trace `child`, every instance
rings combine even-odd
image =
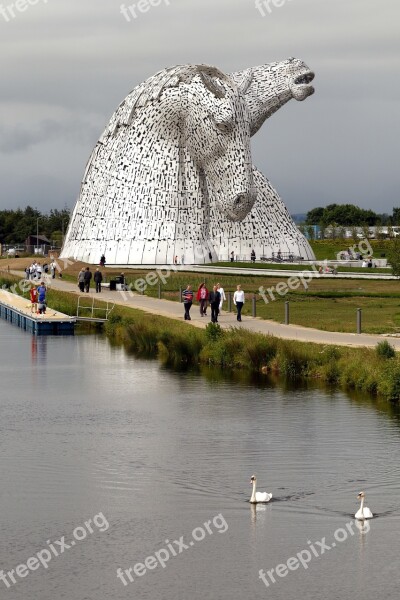
[[[38,297],[36,285],[35,287],[33,284],[30,290],[31,312],[32,313],[36,313],[37,311],[37,303]]]

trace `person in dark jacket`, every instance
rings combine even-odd
[[[86,267],[86,269],[84,273],[84,288],[86,293],[89,293],[90,283],[90,282],[92,278],[92,274],[89,267]]]
[[[213,286],[213,291],[210,292],[209,297],[209,301],[211,309],[211,322],[216,323],[218,322],[219,308],[220,303],[221,299],[221,295],[219,291],[218,290],[216,285]]]
[[[100,293],[101,291],[101,284],[103,280],[103,277],[101,271],[97,268],[94,274],[94,278],[96,289],[96,293]]]
[[[190,313],[190,309],[192,305],[193,301],[193,295],[192,286],[188,285],[186,289],[182,292],[182,298],[184,306],[185,313],[184,314],[184,319],[187,320],[191,320]]]

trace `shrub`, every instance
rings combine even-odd
[[[388,359],[394,358],[396,354],[395,349],[391,346],[387,340],[378,343],[376,347],[376,352],[379,358]]]
[[[264,367],[267,367],[275,357],[277,353],[278,342],[277,339],[272,336],[266,336],[258,334],[254,334],[245,339],[245,351],[247,354],[249,361],[249,366],[252,370],[259,371]]]
[[[211,341],[215,341],[219,339],[223,334],[223,331],[218,323],[213,323],[211,322],[207,324],[206,329],[205,327],[206,338]]]
[[[400,398],[400,363],[394,359],[393,361],[388,361],[383,371],[380,375],[377,390],[378,393],[383,395],[389,401],[398,403]]]

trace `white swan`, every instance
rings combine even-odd
[[[255,475],[251,476],[250,482],[253,486],[252,494],[250,499],[250,503],[256,504],[257,503],[265,503],[270,501],[272,497],[272,494],[265,492],[256,492],[256,482],[257,480]]]
[[[355,514],[355,518],[359,520],[363,520],[373,518],[373,515],[371,511],[368,507],[364,507],[365,494],[363,491],[358,494],[357,499],[361,499],[361,503],[360,508]]]

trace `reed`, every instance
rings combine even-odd
[[[275,374],[289,381],[304,380],[317,380],[345,390],[354,390],[398,404],[400,400],[400,357],[388,342],[381,343],[375,348],[353,348],[322,345],[286,340],[251,332],[245,329],[235,329],[223,330],[214,325],[203,329],[196,328],[191,325],[156,315],[151,316],[139,310],[117,305],[103,329],[112,343],[124,345],[127,350],[155,358],[159,357],[163,362],[176,368],[207,365],[219,369],[250,373],[255,377],[268,373]],[[69,314],[76,314],[76,297],[72,294],[50,290],[49,302],[55,308]],[[0,285],[12,285],[17,279],[9,276],[0,276]]]

